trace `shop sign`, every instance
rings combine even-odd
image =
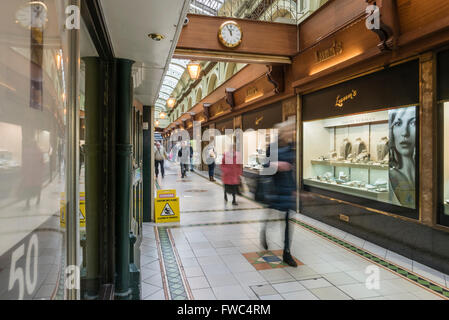
[[[349,100],[353,100],[357,95],[357,90],[352,90],[351,93],[347,94],[344,96],[338,95],[336,99],[336,103],[335,106],[341,108],[343,107],[345,102]]]
[[[307,94],[302,97],[302,120],[307,121],[342,116],[351,114],[362,113],[370,111],[383,110],[394,107],[409,105],[414,105],[419,102],[419,61],[416,59],[396,66],[389,67],[377,72],[370,74],[344,82]]]
[[[157,198],[155,200],[155,222],[158,223],[179,222],[180,220],[179,197],[176,196],[176,190],[158,190],[157,194]]]
[[[341,117],[324,119],[323,122],[324,127],[328,128],[333,127],[353,125],[358,125],[371,123],[382,122],[388,121],[388,111],[383,111],[371,112],[367,114],[356,114],[349,117]]]
[[[263,96],[263,92],[261,92],[258,88],[254,86],[250,86],[246,91],[245,98],[245,103],[256,99],[262,96]]]
[[[317,50],[315,54],[317,62],[322,62],[339,55],[343,53],[343,46],[342,42],[339,42],[333,41],[331,47],[323,49],[324,50]]]

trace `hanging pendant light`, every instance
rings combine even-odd
[[[157,119],[155,122],[155,127],[158,127],[159,126],[159,122]]]
[[[165,119],[166,115],[164,112],[161,112],[159,115],[159,116],[161,119]]]
[[[192,61],[187,64],[187,68],[191,79],[193,80],[197,80],[200,76],[201,70],[201,66],[199,62],[197,61]]]
[[[166,101],[168,107],[171,108],[173,108],[175,104],[176,100],[175,98],[171,97]]]

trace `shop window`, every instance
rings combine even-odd
[[[449,49],[438,53],[437,58],[437,100],[440,101],[438,108],[439,130],[438,134],[439,144],[439,165],[438,169],[439,189],[438,205],[439,209],[439,216],[438,223],[442,225],[449,226]]]
[[[444,102],[441,107],[442,107],[442,131],[442,167],[443,172],[442,177],[442,197],[441,201],[443,202],[440,210],[441,216],[440,223],[449,226],[449,102]]]
[[[387,203],[416,210],[417,144],[416,134],[417,122],[416,106],[407,107],[321,120],[304,122],[304,185]]]
[[[267,154],[267,148],[271,143],[275,142],[276,137],[275,133],[275,129],[260,129],[256,131],[250,130],[243,133],[243,165],[246,170],[253,170],[257,171],[262,169],[264,164],[268,163]]]

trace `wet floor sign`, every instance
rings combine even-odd
[[[157,198],[155,200],[155,223],[179,222],[180,220],[179,199],[176,195],[176,190],[158,190],[157,194]]]
[[[79,210],[80,228],[85,228],[86,224],[85,205],[85,192],[80,192],[79,199]],[[61,193],[60,204],[60,226],[63,228],[67,227],[66,226],[66,208],[65,193],[63,192]]]

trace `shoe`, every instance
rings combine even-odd
[[[284,262],[290,266],[293,267],[297,267],[297,263],[296,262],[291,255],[290,252],[285,252],[284,250],[283,257],[283,262]]]
[[[233,200],[232,205],[236,205],[237,206],[238,205],[236,201],[234,201]]]
[[[260,241],[262,245],[265,250],[268,250],[268,245],[266,239],[266,232],[267,231],[263,230],[260,235]]]

